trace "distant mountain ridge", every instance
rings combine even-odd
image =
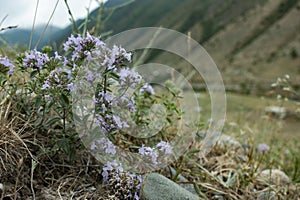
[[[102,32],[106,32],[111,31],[111,35],[130,29],[140,27],[163,27],[173,29],[181,32],[185,34],[190,33],[191,37],[202,44],[217,64],[226,82],[251,83],[260,80],[260,82],[269,82],[286,73],[291,74],[300,80],[300,0],[254,0],[250,1],[230,0],[119,0],[110,0],[105,3],[105,8],[111,8],[119,5],[129,3],[125,6],[122,6],[115,10],[105,24]],[[56,42],[59,46],[72,32],[72,25],[62,30],[57,29],[43,39],[43,44]],[[88,30],[90,30],[95,26],[98,10],[98,8],[91,13],[89,20]],[[21,38],[28,38],[28,34],[19,30],[20,34],[25,37],[19,37],[21,43],[25,41]],[[156,53],[154,60],[167,59],[162,58],[163,54]],[[13,36],[15,30],[10,30],[5,37],[9,34]],[[76,21],[78,25],[83,23],[84,19]],[[179,64],[175,60],[174,64]]]
[[[8,30],[4,33],[0,35],[4,40],[6,42],[12,45],[20,44],[23,45],[28,45],[30,40],[31,30],[32,29],[22,29],[17,28],[9,30]],[[61,30],[62,29],[52,25],[48,25],[47,29],[46,29],[44,34],[40,42],[39,47],[41,47],[48,44],[52,42],[54,37],[57,32]],[[32,35],[32,42],[33,46],[36,44],[43,32],[46,25],[39,25],[34,28],[34,31]]]

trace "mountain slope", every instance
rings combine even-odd
[[[287,1],[277,0],[271,0],[262,6],[258,6],[250,10],[239,17],[233,22],[227,25],[225,29],[216,34],[204,44],[204,46],[221,68],[226,77],[231,77],[232,81],[236,81],[241,82],[246,80],[253,81],[269,82],[285,74],[289,74],[299,80],[300,76],[300,34],[300,6],[299,1],[291,0]],[[290,54],[294,51],[294,55]]]
[[[185,33],[198,26],[202,26],[202,31],[201,36],[197,35],[200,33],[194,33],[195,37],[202,41],[204,41],[241,14],[247,10],[255,6],[259,2],[264,2],[258,0],[250,1],[226,0],[184,0],[186,1],[178,0],[137,0],[127,6],[119,9],[114,13],[105,25],[105,30],[111,30],[116,33],[133,28],[151,26],[162,26],[166,28],[174,29],[179,31]],[[91,14],[95,16],[95,13]]]
[[[204,46],[214,60],[221,71],[224,79],[227,84],[263,84],[268,85],[278,77],[287,74],[291,74],[295,80],[300,80],[300,43],[299,39],[300,35],[300,0],[258,0],[250,1],[228,0],[187,0],[183,1],[175,0],[167,0],[163,1],[155,0],[137,0],[127,6],[121,8],[116,11],[107,22],[105,26],[105,31],[111,30],[113,34],[126,30],[138,27],[159,26],[176,30],[186,34],[190,32],[191,37]],[[156,52],[149,58],[153,61],[161,61],[165,60],[181,69],[186,68],[186,63],[179,64],[178,59],[166,54]],[[199,76],[194,79],[199,80]]]
[[[1,37],[8,43],[14,45],[19,44],[24,45],[28,45],[30,40],[31,30],[27,29],[20,29],[16,28],[16,29],[9,30],[4,33],[0,34],[0,38]],[[46,30],[42,38],[41,39],[39,47],[46,45],[52,41],[56,33],[61,29],[57,27],[50,25],[49,25]],[[35,45],[43,32],[45,25],[38,25],[40,26],[36,26],[34,31],[32,35],[32,44]],[[1,41],[0,44],[1,46]]]
[[[227,84],[268,84],[273,81],[279,76],[286,74],[291,74],[296,80],[300,80],[300,0],[254,0],[250,1],[230,0],[144,0],[111,0],[106,2],[102,20],[105,24],[100,31],[104,33],[110,32],[111,35],[127,30],[140,27],[163,27],[176,30],[189,35],[198,42],[203,45],[216,63],[220,70],[224,79]],[[187,68],[187,63],[179,61],[180,59],[168,54],[157,51],[152,51],[146,62],[163,61],[181,70]],[[72,33],[73,29],[71,25],[65,29],[56,31],[50,38],[49,43],[56,42],[58,47]],[[92,30],[96,26],[99,10],[97,9],[90,14],[89,21],[88,30]],[[76,22],[79,27],[84,22],[84,18]],[[201,77],[194,77],[195,82],[201,80]],[[110,16],[107,20],[106,16]]]

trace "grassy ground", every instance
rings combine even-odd
[[[227,93],[227,100],[226,123],[225,130],[236,136],[240,135],[241,130],[245,130],[249,129],[253,130],[251,135],[262,139],[265,137],[275,137],[275,133],[280,133],[281,139],[286,138],[300,138],[300,133],[299,131],[300,125],[299,121],[295,118],[287,118],[285,119],[273,118],[265,114],[265,108],[269,106],[282,106],[286,108],[291,111],[296,110],[296,103],[291,102],[287,101],[279,101],[274,98],[268,98],[237,94],[231,93]],[[209,95],[205,93],[201,93],[199,97],[199,104],[203,110],[202,115],[203,121],[210,118],[210,100]]]
[[[255,146],[260,143],[267,143],[271,148],[271,153],[274,157],[272,159],[274,166],[284,170],[289,175],[293,176],[291,168],[293,167],[300,167],[298,162],[299,157],[290,157],[289,152],[295,155],[300,155],[300,120],[296,117],[289,117],[282,119],[270,116],[265,113],[265,108],[268,106],[283,106],[292,112],[297,107],[295,102],[287,101],[279,101],[274,98],[268,98],[249,96],[237,94],[227,93],[227,117],[223,132],[234,137],[242,144],[247,143]],[[201,107],[203,107],[202,117],[204,121],[209,118],[210,111],[209,96],[203,92],[199,98],[199,103]],[[300,174],[296,175],[300,177]],[[299,177],[297,179],[299,182]]]
[[[201,148],[201,142],[196,142],[184,156],[170,165],[176,170],[177,175],[182,174],[194,185],[201,199],[213,199],[222,196],[226,199],[254,199],[263,191],[274,191],[278,199],[299,199],[299,184],[300,180],[299,163],[300,159],[299,132],[299,119],[277,119],[265,115],[264,108],[270,105],[282,105],[275,99],[271,99],[227,93],[227,119],[225,123],[224,132],[236,139],[247,148],[243,149],[224,149],[216,147],[203,159],[197,153]],[[1,182],[5,187],[5,191],[1,192],[2,198],[21,199],[30,199],[34,197],[44,199],[101,199],[104,192],[110,190],[101,184],[101,165],[94,160],[84,148],[79,148],[74,161],[70,163],[62,151],[51,148],[51,133],[41,133],[29,124],[30,119],[24,119],[16,107],[16,102],[6,101],[1,107],[0,139],[1,169]],[[258,174],[265,169],[280,169],[288,175],[291,181],[286,185],[262,182],[258,178]],[[199,103],[202,108],[201,118],[205,123],[210,117],[210,100],[208,94],[202,92],[199,96]],[[272,147],[270,151],[263,155],[257,151],[257,143],[265,143]],[[293,102],[284,102],[284,106],[291,110],[296,106]],[[181,182],[164,170],[161,173],[179,183]],[[244,156],[242,160],[236,157]]]
[[[282,106],[291,112],[297,109],[296,103],[288,101],[279,101],[274,98],[257,97],[237,94],[227,93],[227,111],[226,113],[227,117],[224,129],[224,133],[232,136],[242,143],[246,141],[250,141],[255,144],[261,143],[265,143],[272,147],[275,152],[284,156],[284,151],[291,151],[300,154],[300,127],[299,118],[293,117],[289,117],[282,119],[270,116],[265,113],[265,108],[268,106]],[[202,117],[204,121],[209,118],[210,111],[209,96],[204,93],[200,95],[199,101],[200,106],[203,107]],[[283,162],[281,167],[285,167]]]
[[[216,145],[203,161],[196,154],[187,158],[187,169],[182,173],[194,180],[202,180],[197,182],[198,189],[200,190],[199,195],[204,199],[216,199],[219,195],[225,197],[225,199],[255,199],[264,191],[274,191],[276,199],[300,199],[299,188],[300,175],[299,171],[300,139],[300,127],[299,118],[289,118],[281,119],[266,115],[265,110],[265,106],[284,106],[289,110],[295,110],[295,103],[278,101],[275,99],[258,97],[227,93],[227,117],[223,131],[223,133],[230,136],[238,141],[244,148],[239,149],[229,147],[224,149]],[[259,174],[266,169],[279,169],[286,173],[291,181],[285,185],[282,183],[261,182]],[[207,121],[210,117],[210,100],[209,95],[202,92],[199,96],[199,104],[202,108],[201,115],[202,121]],[[259,143],[264,143],[271,147],[267,153],[260,153],[257,148]],[[200,147],[196,142],[195,148]]]

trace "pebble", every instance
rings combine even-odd
[[[273,191],[265,191],[263,192],[262,192],[258,195],[257,200],[275,200],[275,192]]]
[[[265,170],[264,170],[259,174],[258,179],[263,181],[267,183],[269,183],[275,185],[283,185],[287,184],[291,182],[289,178],[285,173],[280,170],[276,169],[267,169]]]
[[[229,149],[227,148],[234,149],[238,149],[242,147],[240,143],[234,138],[230,136],[225,134],[221,134],[218,138],[217,143],[216,141],[216,146],[217,146],[222,149]]]

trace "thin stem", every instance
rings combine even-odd
[[[37,13],[39,2],[39,0],[37,0],[37,2],[34,16],[34,20],[32,26],[32,30],[31,31],[29,45],[28,49],[30,50],[32,41],[33,33],[36,19]]]
[[[133,68],[131,69],[135,70],[137,67],[138,66],[143,62],[144,62],[147,55],[151,46],[157,38],[159,35],[161,31],[160,27],[154,34],[153,36],[147,45],[147,46],[143,51],[141,55],[140,57],[139,55],[139,59],[135,62]]]
[[[32,192],[33,200],[36,200],[35,191],[34,190],[33,183],[33,179],[34,171],[36,167],[37,163],[36,161],[32,159],[31,161],[32,161],[31,171],[30,180],[30,187]]]
[[[9,15],[5,15],[1,21],[0,24],[0,28],[4,22],[8,16]]]
[[[106,94],[107,88],[107,75],[105,72],[104,79],[104,94]]]
[[[87,28],[90,13],[91,1],[91,0],[89,1],[89,5],[87,9],[87,15],[85,19],[84,26],[82,34],[84,37],[85,35],[87,31],[88,26]]]
[[[66,132],[66,110],[64,107],[63,112],[63,127],[65,134]]]
[[[71,11],[68,3],[67,0],[64,0],[65,4],[67,7],[69,15],[70,15],[74,30],[76,33],[79,33],[79,31],[75,20]]]
[[[44,27],[43,31],[40,36],[35,46],[36,49],[39,44],[41,40],[44,35],[47,28],[54,14],[56,9],[59,2],[59,0],[57,0],[57,1],[54,8],[48,21],[45,27]]]
[[[265,155],[266,154],[264,154],[260,156],[258,163],[254,169],[254,170],[251,175],[253,176],[257,171],[262,162]]]
[[[95,31],[95,35],[98,35],[103,27],[104,24],[102,22],[103,6],[103,2],[101,2],[103,1],[99,2],[98,15],[97,13],[96,24]]]

